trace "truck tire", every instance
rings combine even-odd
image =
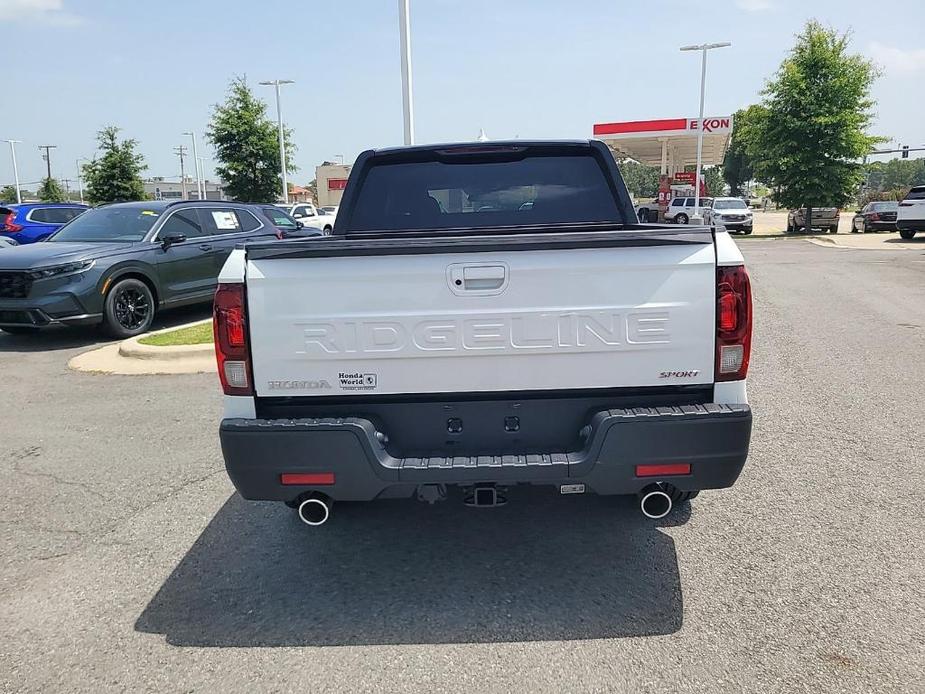
[[[916,232],[915,230],[905,229],[900,229],[899,232],[901,239],[911,240],[915,236]]]
[[[835,234],[839,233],[838,232],[838,225],[834,225],[829,227],[829,232]]]
[[[127,278],[115,283],[106,296],[104,304],[103,330],[110,336],[121,339],[132,337],[146,332],[152,324],[156,308],[152,292],[148,286],[139,279]]]
[[[689,220],[688,216],[684,213],[678,213],[675,218],[675,223],[680,224],[684,224],[684,225],[688,224]]]

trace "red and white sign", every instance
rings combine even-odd
[[[601,123],[593,125],[593,133],[595,138],[611,139],[670,136],[696,135],[701,128],[699,118],[675,118],[654,120],[607,123]],[[720,117],[707,117],[703,119],[703,134],[714,134],[718,135],[731,133],[733,122],[733,116],[724,116]]]
[[[348,179],[332,178],[328,180],[327,186],[329,191],[334,190],[344,190],[346,186]]]
[[[674,181],[677,183],[685,183],[693,187],[695,181],[696,173],[694,172],[679,172],[673,175]]]

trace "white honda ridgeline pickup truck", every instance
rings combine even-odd
[[[657,519],[700,490],[732,486],[748,454],[752,417],[745,393],[752,325],[750,285],[741,254],[727,233],[706,227],[639,224],[613,156],[597,141],[512,142],[398,147],[362,153],[351,172],[332,237],[250,244],[233,252],[220,273],[214,312],[215,345],[225,405],[219,434],[228,474],[244,499],[285,501],[311,526],[327,522],[334,501],[410,497],[433,503],[451,492],[473,507],[500,506],[512,484],[552,485],[562,494],[638,495],[643,514]]]

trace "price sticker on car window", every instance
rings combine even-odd
[[[212,211],[211,213],[217,229],[222,230],[235,230],[240,228],[236,216],[233,211]]]

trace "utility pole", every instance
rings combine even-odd
[[[186,184],[184,161],[186,154],[186,150],[185,146],[181,145],[173,149],[180,159],[181,187],[181,200],[188,200]]]
[[[17,204],[21,204],[22,200],[21,196],[19,176],[15,151],[15,144],[22,142],[18,140],[6,140],[10,146],[16,193],[17,201],[16,199]]]
[[[192,152],[194,160],[194,166],[196,175],[197,191],[198,200],[204,199],[204,187],[202,179],[202,174],[200,170],[200,165],[195,134],[193,131],[190,131],[182,133],[191,137],[192,141]]]
[[[41,150],[45,150],[43,157],[47,164],[47,178],[50,179],[52,178],[51,169],[50,150],[56,148],[56,145],[44,145],[37,147]]]

